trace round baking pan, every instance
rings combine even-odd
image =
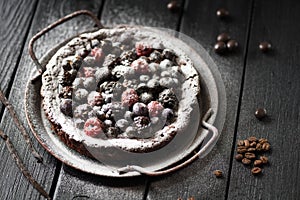
[[[105,159],[103,162],[93,159],[84,156],[66,146],[51,129],[51,125],[46,116],[42,107],[42,98],[40,94],[41,84],[41,75],[46,65],[56,52],[74,37],[68,39],[50,50],[39,60],[35,56],[32,50],[33,42],[37,39],[44,33],[62,22],[80,14],[84,14],[93,15],[87,11],[79,11],[59,20],[42,31],[35,36],[30,44],[30,53],[38,69],[33,70],[31,78],[27,84],[25,98],[25,102],[26,116],[31,129],[38,141],[45,149],[62,162],[77,169],[90,173],[98,175],[114,177],[121,177],[136,176],[142,173],[150,175],[161,175],[178,169],[192,162],[198,157],[204,157],[214,146],[219,136],[218,130],[221,131],[225,120],[226,110],[226,97],[224,85],[216,66],[206,51],[195,41],[183,34],[165,29],[160,29],[151,27],[129,26],[127,27],[136,27],[141,31],[148,32],[159,35],[164,38],[179,46],[182,51],[191,58],[197,71],[201,78],[200,86],[201,90],[199,97],[199,119],[198,128],[195,136],[185,148],[182,148],[172,154],[155,159],[155,156],[148,165],[143,166],[133,163],[128,164],[124,163],[118,167],[111,165]],[[115,158],[107,156],[108,161]],[[200,150],[194,155],[193,153],[196,149]],[[102,27],[99,22],[98,27]]]

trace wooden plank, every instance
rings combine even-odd
[[[44,1],[39,2],[30,31],[29,36],[26,41],[26,45],[24,49],[19,48],[20,53],[22,53],[21,59],[16,74],[9,98],[16,109],[23,124],[27,124],[24,111],[23,103],[24,99],[23,99],[26,83],[34,66],[28,54],[27,45],[29,40],[32,35],[50,23],[71,12],[80,9],[89,9],[95,12],[98,11],[101,2],[97,1],[87,1],[81,0],[73,2],[69,1],[52,1],[48,2]],[[2,119],[1,127],[9,137],[11,137],[12,141],[17,147],[18,152],[23,159],[26,165],[33,174],[34,177],[45,187],[47,191],[50,191],[56,167],[56,160],[41,147],[33,137],[35,145],[44,158],[44,164],[37,164],[35,160],[29,152],[22,137],[19,132],[15,127],[10,117],[7,112],[5,112]],[[41,198],[40,194],[30,185],[19,171],[11,157],[8,154],[3,142],[1,142],[0,147],[1,151],[0,154],[1,158],[0,167],[1,171],[0,178],[1,187],[0,188],[0,199],[37,199]],[[86,17],[81,17],[73,21],[65,24],[63,28],[56,29],[42,38],[36,43],[37,55],[39,57],[56,44],[64,40],[64,37],[69,37],[82,30],[93,26],[94,24]],[[23,8],[18,15],[27,16],[25,13],[29,12],[30,7],[23,5],[18,6]],[[19,27],[18,26],[18,20],[12,22],[12,27]],[[13,41],[17,41],[20,37],[15,33]],[[20,32],[19,29],[16,33]],[[29,130],[28,126],[25,127]]]
[[[230,163],[230,158],[234,134],[235,124],[237,113],[240,89],[243,71],[243,53],[245,50],[245,45],[248,21],[250,16],[251,1],[242,1],[236,0],[232,1],[216,0],[218,1],[203,0],[201,1],[187,1],[180,30],[184,33],[190,36],[200,43],[208,52],[211,56],[219,69],[225,85],[227,96],[227,112],[225,125],[218,142],[212,151],[206,158],[196,161],[189,166],[173,174],[160,178],[154,179],[149,188],[148,199],[174,199],[181,198],[186,199],[193,196],[196,199],[223,199],[226,195],[226,186],[228,179],[228,174]],[[217,35],[222,32],[228,32],[232,38],[238,40],[240,47],[236,53],[232,53],[222,56],[215,54],[213,50],[213,45],[215,44]],[[228,8],[231,18],[225,21],[221,20],[216,17],[216,10],[221,7]],[[214,176],[213,171],[218,169],[223,172],[223,178],[218,179]]]
[[[263,168],[263,175],[258,177],[252,176],[249,169],[234,161],[232,171],[228,199],[299,199],[300,195],[300,181],[298,175],[300,172],[299,163],[300,165],[299,148],[300,141],[299,136],[300,128],[299,124],[300,120],[300,81],[299,77],[300,73],[300,63],[299,59],[300,51],[300,45],[299,25],[294,24],[300,17],[299,9],[300,5],[298,1],[278,1],[264,0],[255,2],[253,20],[246,71],[244,88],[241,109],[237,139],[243,139],[253,135],[259,137],[267,137],[272,146],[271,152],[265,155],[269,157],[270,165]],[[264,121],[258,121],[253,114],[257,107],[265,107],[269,115],[268,119]],[[270,41],[273,46],[273,50],[267,54],[262,54],[258,49],[258,44],[265,40]]]
[[[0,75],[0,88],[5,92],[7,92],[8,86],[17,64],[19,57],[21,53],[20,49],[23,47],[27,34],[28,27],[30,26],[31,19],[34,13],[35,5],[37,1],[29,1],[31,0],[21,1],[14,0],[12,1],[0,1],[0,10],[1,14],[0,25],[0,39],[1,43],[0,50],[1,55],[0,60],[1,60],[0,65],[1,72]],[[2,104],[0,104],[0,111],[2,108]]]
[[[55,194],[55,199],[70,199],[74,198],[89,199],[142,199],[144,194],[146,177],[141,177],[118,179],[95,176],[79,172],[66,166],[64,166],[59,178],[57,190]],[[179,19],[179,15],[174,13],[170,13],[166,6],[169,1],[163,0],[165,1],[158,0],[154,1],[118,0],[113,0],[111,1],[106,1],[101,16],[102,23],[106,26],[112,26],[118,24],[134,24],[148,26],[156,26],[169,27],[175,30]]]

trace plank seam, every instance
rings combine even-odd
[[[235,119],[234,134],[232,144],[231,152],[230,157],[230,162],[228,172],[228,176],[226,186],[225,196],[225,200],[227,200],[228,199],[230,182],[231,175],[235,149],[236,140],[237,136],[238,124],[240,115],[242,100],[244,85],[245,80],[245,76],[247,61],[249,47],[250,39],[251,32],[254,15],[255,0],[251,0],[251,5],[249,13],[250,15],[247,28],[246,35],[247,33],[246,38],[244,51],[243,58],[243,69],[242,74],[241,85],[239,95],[238,103],[236,121]]]
[[[54,175],[50,189],[49,194],[49,195],[53,200],[55,192],[57,187],[58,181],[61,171],[62,166],[62,162],[61,162],[57,160],[57,164],[55,170]]]

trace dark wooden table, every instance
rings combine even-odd
[[[29,131],[24,111],[24,91],[34,65],[28,54],[27,46],[30,38],[39,30],[59,18],[79,9],[87,9],[97,14],[105,26],[112,26],[118,24],[134,24],[174,29],[184,33],[195,39],[208,51],[220,71],[226,88],[227,98],[227,112],[225,125],[218,143],[206,158],[196,161],[187,167],[169,175],[154,178],[143,176],[132,178],[119,179],[90,175],[71,168],[61,163],[44,150],[32,136],[35,145],[44,158],[44,164],[38,164],[33,157],[6,109],[0,104],[1,129],[11,138],[24,162],[37,180],[50,194],[55,199],[172,199],[193,197],[197,199],[280,199],[287,200],[300,199],[300,154],[299,150],[300,140],[300,30],[300,1],[268,0],[179,0],[184,12],[171,13],[166,6],[169,0],[153,0],[149,1],[137,0],[55,0],[51,1],[39,0],[0,0],[0,41],[1,63],[0,86],[17,111],[23,123]],[[44,199],[41,195],[30,185],[19,170],[9,154],[4,142],[0,139],[0,199]],[[256,177],[250,173],[250,169],[235,161],[234,157],[237,140],[252,136],[267,137],[273,148],[267,155],[271,163],[263,169],[263,175]],[[56,29],[39,40],[36,46],[39,57],[55,44],[83,30],[87,30],[94,25],[85,17],[79,17]],[[239,42],[239,50],[222,56],[215,54],[212,47],[216,40],[216,36],[222,32],[227,32]],[[259,121],[253,116],[257,107],[267,108],[269,120]],[[221,7],[227,8],[230,12],[230,18],[222,21],[216,17],[216,10]],[[260,53],[258,43],[265,40],[271,42],[273,50],[266,54]],[[212,174],[215,169],[223,170],[223,178],[218,179]]]

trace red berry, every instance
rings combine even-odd
[[[135,90],[133,89],[128,89],[122,93],[122,104],[125,106],[129,106],[129,107],[131,106],[138,101],[139,98]]]
[[[100,136],[103,132],[102,127],[103,129],[103,124],[98,118],[94,117],[95,118],[91,118],[86,121],[84,125],[84,130],[85,134],[91,137],[92,137],[96,138]]]
[[[92,48],[91,55],[96,58],[94,59],[99,62],[103,57],[104,59],[104,54],[102,50],[102,49],[95,47],[93,50]]]
[[[141,42],[137,42],[135,46],[136,52],[138,56],[146,56],[150,55],[150,54],[152,51],[152,47],[148,44]]]
[[[157,116],[161,113],[164,108],[158,101],[152,101],[147,105],[149,112],[150,116],[154,116],[153,117]]]
[[[85,77],[94,77],[95,72],[96,70],[94,68],[90,67],[84,67],[83,69]]]
[[[135,72],[141,73],[145,73],[149,72],[149,67],[147,61],[143,59],[138,59],[136,60],[131,63],[131,67],[135,70]]]

